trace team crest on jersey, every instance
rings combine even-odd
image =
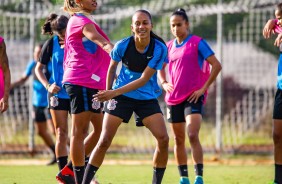
[[[57,107],[59,104],[58,98],[56,96],[52,96],[51,98],[50,96],[50,106],[55,107]]]
[[[116,108],[116,104],[119,103],[114,99],[110,99],[112,100],[109,100],[107,105],[107,109],[112,110],[114,110]]]
[[[99,108],[100,110],[101,104],[100,102],[96,100],[92,100],[92,109],[98,110]]]

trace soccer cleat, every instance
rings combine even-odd
[[[75,184],[75,180],[73,171],[69,168],[66,165],[57,175],[56,177],[57,181],[61,184]]]
[[[195,184],[204,184],[202,176],[196,176],[194,183]]]
[[[180,180],[179,184],[190,184],[189,178],[187,177],[181,177]]]

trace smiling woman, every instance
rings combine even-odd
[[[166,59],[167,48],[163,40],[152,32],[152,19],[150,13],[145,10],[139,10],[134,13],[132,19],[131,30],[134,35],[123,39],[117,43],[111,53],[111,61],[107,77],[107,90],[94,95],[94,98],[99,101],[107,101],[105,104],[105,113],[103,121],[103,133],[92,153],[84,175],[83,184],[89,184],[96,172],[103,162],[105,155],[118,129],[122,122],[128,123],[134,111],[138,117],[139,123],[145,125],[156,139],[157,143],[155,150],[153,162],[154,172],[152,184],[157,184],[161,183],[166,168],[168,157],[168,142],[169,140],[164,120],[157,98],[161,94],[161,90],[157,83],[157,78],[156,71],[161,69]],[[120,61],[122,61],[122,68],[114,84],[114,82],[117,66]]]

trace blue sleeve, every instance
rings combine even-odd
[[[35,66],[36,62],[34,62],[33,60],[29,62],[26,68],[25,73],[26,76],[30,76],[32,73],[32,71]]]
[[[90,40],[88,40],[88,39],[84,37],[82,41],[83,44],[85,49],[90,53],[93,54],[96,52],[97,48],[97,44],[96,44]]]
[[[113,60],[117,62],[120,62],[122,60],[122,56],[123,57],[129,43],[130,37],[128,38],[126,38],[117,42],[114,47],[110,54],[110,56],[112,59]]]
[[[210,47],[205,40],[202,39],[199,44],[198,46],[199,56],[204,60],[206,60],[209,56],[214,55],[214,53],[212,49]]]
[[[154,55],[152,59],[150,61],[148,65],[151,68],[157,70],[161,70],[163,66],[164,63],[168,61],[167,54],[168,53],[166,45],[155,39],[155,44]]]

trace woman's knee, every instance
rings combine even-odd
[[[176,146],[180,146],[185,145],[185,136],[174,136],[174,141]]]
[[[105,137],[104,137],[100,139],[97,144],[97,148],[102,150],[106,150],[110,147],[112,140],[112,139]]]
[[[164,134],[160,136],[157,138],[157,140],[158,144],[162,147],[168,147],[169,142],[169,138],[168,134]]]
[[[199,134],[195,132],[192,132],[188,133],[189,142],[191,143],[195,143],[199,142]]]
[[[56,129],[56,135],[58,143],[66,143],[68,138],[68,131],[66,129],[59,127],[57,128]]]

